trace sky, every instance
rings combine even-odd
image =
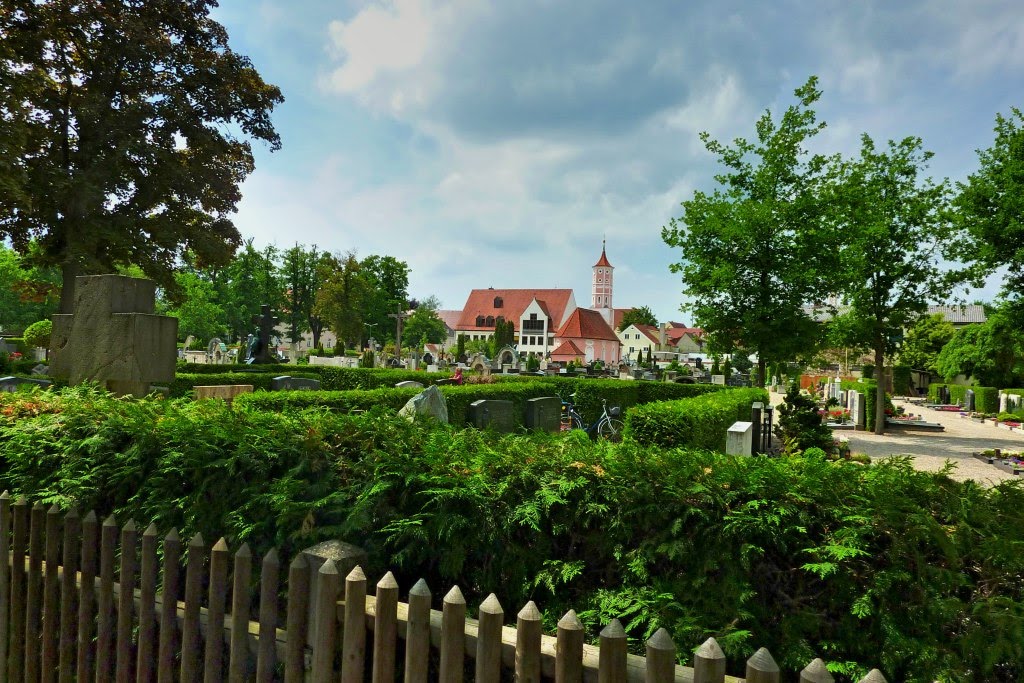
[[[286,100],[272,115],[284,147],[277,153],[255,143],[256,169],[244,183],[235,226],[258,246],[316,245],[323,251],[391,255],[409,264],[412,297],[438,296],[444,308],[461,309],[471,288],[573,288],[578,305],[589,306],[591,268],[600,256],[603,238],[615,272],[614,306],[649,306],[661,321],[693,322],[680,307],[686,300],[680,277],[668,269],[680,256],[662,241],[661,230],[695,191],[713,191],[718,164],[697,137],[703,130],[721,141],[755,137],[754,123],[766,109],[777,114],[796,101],[792,91],[817,74],[823,94],[815,110],[828,127],[813,142],[817,151],[856,155],[863,132],[880,142],[917,135],[934,154],[928,172],[935,179],[962,180],[977,169],[977,150],[991,146],[995,115],[1024,105],[1024,7],[1019,0],[818,0],[765,2],[718,0],[516,0],[493,3],[477,0],[222,0],[212,16],[227,28],[233,49],[248,56],[264,79],[280,87]],[[991,300],[999,287],[994,283],[963,296]]]

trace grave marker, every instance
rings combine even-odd
[[[469,405],[469,420],[471,424],[479,429],[491,428],[499,432],[508,433],[514,431],[515,425],[512,401],[502,400],[478,400]]]
[[[528,429],[535,429],[552,432],[559,432],[561,427],[560,421],[561,417],[561,398],[555,397],[539,397],[526,400],[525,424]]]

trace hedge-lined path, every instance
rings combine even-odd
[[[944,467],[947,460],[954,462],[956,467],[951,476],[957,480],[972,480],[988,484],[1015,478],[1012,474],[973,457],[972,453],[994,448],[1015,452],[1024,451],[1024,433],[996,428],[992,422],[980,423],[960,417],[958,413],[938,411],[914,405],[897,399],[893,404],[903,407],[906,412],[921,415],[926,421],[942,423],[946,430],[942,432],[892,429],[880,436],[868,432],[836,431],[836,435],[848,438],[852,452],[866,454],[876,459],[896,455],[910,455],[917,469],[928,471],[937,471]],[[781,394],[771,394],[772,404],[777,406],[785,397]]]

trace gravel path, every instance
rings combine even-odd
[[[973,457],[972,453],[994,448],[1015,452],[1024,452],[1024,432],[1010,431],[995,427],[992,422],[980,423],[960,417],[958,413],[939,411],[914,405],[897,399],[893,404],[904,407],[905,412],[918,415],[927,421],[943,424],[946,431],[938,432],[895,428],[880,436],[871,433],[848,430],[837,430],[834,434],[848,438],[852,452],[866,454],[875,459],[897,455],[910,455],[916,468],[927,471],[938,471],[949,461],[957,465],[951,475],[956,480],[973,480],[989,485],[1005,480],[1017,478],[1010,473]],[[772,404],[777,406],[783,399],[782,394],[772,394]]]

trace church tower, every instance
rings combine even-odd
[[[599,261],[593,266],[592,285],[592,300],[591,309],[600,312],[609,325],[613,325],[614,314],[613,305],[613,267],[607,259],[605,246],[605,240],[602,240],[602,251]]]

